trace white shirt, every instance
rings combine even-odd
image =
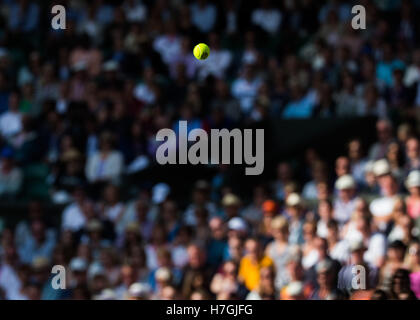
[[[13,268],[9,265],[8,264],[4,264],[0,266],[0,286],[5,292],[5,294],[7,299],[11,299],[18,294],[21,288],[21,282],[17,274]]]
[[[268,9],[268,10],[260,8],[255,10],[254,11],[251,18],[253,23],[254,24],[259,26],[264,30],[269,33],[273,33],[277,32],[282,20],[282,15],[280,11],[278,10],[272,9]]]
[[[260,80],[256,78],[251,81],[249,81],[243,78],[238,78],[240,79],[235,80],[232,86],[232,94],[237,100],[238,98],[242,111],[247,113],[251,111],[253,104],[258,92],[258,90],[261,84]]]
[[[62,217],[62,224],[61,226],[63,230],[77,231],[84,227],[86,223],[86,219],[84,215],[79,206],[75,203],[73,203],[66,207],[63,212]]]
[[[199,77],[204,80],[208,75],[212,75],[218,78],[223,78],[226,70],[230,66],[232,59],[232,55],[230,51],[226,50],[212,50],[211,53],[207,59],[199,62],[198,67],[199,65]]]
[[[335,200],[334,207],[334,218],[341,224],[342,224],[348,221],[351,217],[351,216],[355,209],[356,205],[357,198],[355,198],[346,203],[341,200],[339,198]]]
[[[163,61],[168,65],[173,57],[174,56],[178,56],[181,52],[181,42],[178,36],[171,37],[167,36],[168,35],[165,35],[157,37],[153,43],[153,48],[160,54]]]
[[[122,203],[118,203],[111,207],[107,207],[105,210],[105,215],[110,221],[115,222],[119,216],[120,214],[124,209],[124,205]]]
[[[12,112],[8,111],[3,113],[0,117],[0,131],[3,136],[7,138],[9,138],[18,133],[22,130],[22,115],[18,112]]]
[[[156,98],[155,93],[145,84],[144,83],[137,85],[134,89],[134,96],[139,100],[146,103],[147,104],[152,104],[155,102]]]

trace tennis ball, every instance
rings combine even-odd
[[[210,52],[210,50],[208,46],[204,43],[200,43],[194,47],[193,52],[194,56],[199,60],[204,60],[209,56]]]

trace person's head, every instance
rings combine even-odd
[[[362,265],[364,262],[364,254],[366,250],[366,248],[362,240],[355,240],[354,242],[350,243],[350,249],[351,263],[355,265],[359,265],[358,264]]]
[[[260,242],[256,239],[252,238],[250,238],[246,240],[245,245],[245,249],[246,253],[251,259],[255,261],[259,261],[263,253]]]
[[[303,237],[305,241],[306,242],[310,242],[315,239],[317,227],[315,222],[313,221],[306,221],[303,226]]]
[[[405,182],[406,187],[410,193],[410,195],[417,197],[420,197],[420,170],[414,170],[410,172]]]
[[[412,137],[406,140],[405,146],[407,158],[411,160],[415,160],[419,158],[420,154],[420,146],[419,141],[416,137]]]
[[[193,269],[199,269],[204,266],[206,262],[206,258],[205,251],[199,246],[195,244],[191,244],[188,248],[187,250],[188,254],[188,262],[189,266]]]
[[[335,187],[338,191],[338,195],[341,201],[345,202],[349,202],[355,195],[356,191],[356,183],[354,179],[351,175],[346,174],[339,177],[335,183]]]
[[[172,285],[171,284],[173,280],[173,275],[170,268],[166,267],[160,267],[156,270],[155,275],[155,280],[159,288],[162,288],[168,285]]]
[[[329,259],[324,259],[317,263],[315,267],[316,268],[317,276],[317,281],[320,288],[327,288],[331,289],[333,285],[335,275],[333,271],[333,265],[331,260]]]
[[[287,182],[291,180],[293,175],[292,169],[291,165],[287,162],[280,162],[277,166],[277,177],[279,180],[283,182]]]
[[[328,243],[327,239],[320,237],[316,237],[314,240],[314,246],[318,253],[318,257],[319,261],[326,258],[328,255]]]
[[[379,185],[384,196],[393,196],[397,194],[398,190],[398,184],[396,179],[392,174],[388,174],[380,177],[378,180]]]
[[[241,203],[240,199],[235,195],[231,193],[227,193],[223,198],[222,201],[222,205],[226,214],[228,218],[232,218],[238,216]]]
[[[322,221],[326,221],[327,222],[331,220],[333,216],[333,206],[331,201],[329,200],[320,200],[318,204],[318,213]]]
[[[271,225],[271,231],[272,235],[276,241],[286,242],[288,241],[289,231],[289,224],[286,218],[282,216],[277,216],[272,220]]]
[[[160,298],[163,300],[173,300],[177,299],[177,294],[176,289],[172,286],[164,286],[166,287],[162,288]]]
[[[206,291],[202,289],[200,290],[196,290],[192,292],[190,296],[190,300],[208,300],[210,297],[207,291]]]
[[[229,253],[232,260],[238,262],[242,258],[244,251],[244,247],[242,239],[239,237],[229,237],[228,242]]]
[[[119,190],[117,186],[111,184],[107,186],[106,187],[104,191],[104,198],[106,202],[110,204],[114,204],[119,201]]]
[[[301,280],[304,278],[304,269],[301,262],[301,258],[299,254],[292,254],[288,259],[286,263],[286,268],[290,277],[292,281],[296,281]]]
[[[296,193],[291,193],[286,199],[286,204],[287,210],[292,219],[297,220],[301,218],[303,214],[304,210],[303,209],[303,201],[300,195]]]
[[[317,183],[316,187],[317,191],[317,199],[320,201],[325,201],[329,199],[330,194],[330,190],[327,182],[323,181],[318,183]]]
[[[350,172],[350,162],[349,158],[345,157],[346,156],[341,156],[336,159],[335,168],[335,170],[337,177],[340,177],[344,175],[348,175]]]
[[[362,145],[361,140],[357,139],[354,139],[350,141],[348,145],[348,156],[350,160],[355,161],[356,161],[362,158],[363,154]]]
[[[382,119],[378,121],[376,125],[377,134],[379,142],[384,143],[385,143],[389,142],[392,137],[392,124],[388,120],[384,120]]]
[[[86,284],[87,280],[87,273],[88,263],[86,259],[79,257],[75,257],[70,261],[70,265],[69,265],[75,284],[80,285]]]
[[[332,219],[327,222],[327,237],[328,241],[332,241],[334,243],[339,240],[339,226],[337,221]]]
[[[370,300],[388,300],[388,293],[387,295],[386,291],[379,289],[375,289],[377,290],[374,290],[370,298]]]
[[[226,227],[224,222],[222,218],[218,217],[214,217],[210,219],[209,224],[210,229],[212,237],[215,239],[220,240],[224,239],[226,235]]]
[[[120,275],[122,283],[127,287],[128,287],[131,285],[136,282],[137,278],[136,270],[130,265],[126,264],[127,265],[123,265],[120,270]]]
[[[392,277],[391,284],[391,291],[396,298],[401,294],[407,293],[411,293],[410,284],[410,279],[409,274],[410,274],[408,270],[400,268],[396,271]]]
[[[274,286],[275,271],[273,266],[265,266],[260,269],[260,281],[259,285],[260,289],[263,288],[269,288]]]
[[[233,279],[235,280],[237,276],[238,271],[238,267],[236,263],[234,261],[230,260],[224,263],[222,268],[222,272],[224,276],[224,277]]]
[[[398,240],[396,240],[389,244],[387,250],[387,261],[403,262],[405,255],[406,250],[406,246],[402,241]]]

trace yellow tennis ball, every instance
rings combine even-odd
[[[204,60],[209,56],[210,52],[210,50],[208,46],[204,43],[199,43],[194,47],[193,52],[194,56],[199,60]]]

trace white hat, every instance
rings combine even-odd
[[[364,173],[373,172],[373,169],[375,161],[371,160],[369,161],[367,161],[364,168]]]
[[[286,205],[289,206],[295,206],[302,205],[302,199],[300,195],[296,193],[290,193],[286,200]]]
[[[131,298],[141,298],[145,299],[149,298],[149,297],[151,293],[151,289],[147,284],[141,283],[135,283],[131,285],[128,290],[128,293]]]
[[[100,294],[95,296],[94,299],[95,300],[117,300],[117,297],[115,293],[112,289],[104,289]]]
[[[244,219],[243,219],[239,217],[235,217],[231,219],[230,219],[228,223],[228,227],[230,230],[247,232],[248,231],[248,227],[247,224]]]
[[[375,176],[379,176],[386,175],[391,173],[391,169],[389,164],[387,160],[385,159],[379,159],[381,160],[377,160],[373,165],[373,174],[374,172]]]
[[[87,269],[87,263],[85,259],[78,257],[76,257],[72,259],[70,263],[70,270],[75,271],[86,271]]]
[[[169,268],[165,267],[158,268],[155,274],[155,279],[158,280],[165,281],[169,281],[171,278],[171,272]]]
[[[304,287],[302,282],[300,281],[292,281],[287,287],[287,292],[289,296],[293,297],[297,297],[303,294]]]
[[[354,179],[351,175],[343,175],[336,180],[335,187],[338,190],[342,190],[353,189],[356,187],[356,183]]]
[[[166,198],[170,192],[170,187],[165,183],[159,183],[155,185],[152,190],[152,200],[155,204],[159,204],[166,200]]]
[[[229,193],[224,196],[222,200],[222,205],[226,207],[227,206],[236,206],[240,205],[240,200],[236,195]]]
[[[88,278],[91,279],[92,279],[99,275],[106,275],[105,270],[101,264],[97,262],[93,262],[89,267],[88,272]]]
[[[420,187],[420,172],[419,170],[415,170],[410,172],[406,180],[406,184],[405,182],[407,188],[418,187]]]

